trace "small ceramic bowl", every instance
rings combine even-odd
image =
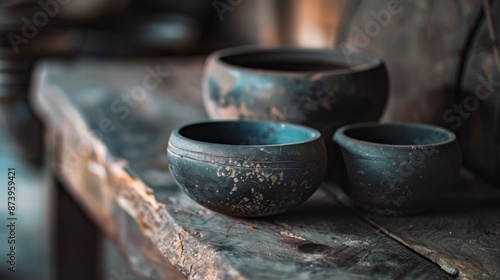
[[[317,130],[303,126],[283,123],[252,121],[210,121],[181,126],[172,132],[167,149],[169,168],[174,178],[180,187],[187,195],[200,204],[215,211],[233,216],[248,217],[266,216],[281,213],[305,201],[316,191],[323,179],[326,168],[326,150],[321,134]]]
[[[333,140],[340,145],[349,183],[342,186],[357,206],[379,214],[394,215],[407,215],[419,213],[431,208],[440,202],[448,191],[452,188],[461,168],[461,152],[454,133],[445,129],[431,125],[395,123],[391,124],[363,123],[341,127],[335,134]]]

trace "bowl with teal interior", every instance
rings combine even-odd
[[[300,204],[309,198],[320,185],[325,175],[327,158],[325,145],[319,131],[305,126],[286,123],[258,121],[208,121],[188,124],[175,128],[170,137],[167,150],[168,163],[170,171],[181,190],[198,203],[207,208],[224,214],[241,217],[255,217],[272,215],[284,212]]]
[[[394,123],[385,124],[375,123],[361,123],[342,127],[335,133],[333,141],[341,147],[343,161],[347,172],[348,182],[342,186],[346,192],[357,206],[378,214],[393,215],[409,215],[423,212],[436,206],[453,186],[458,176],[461,165],[461,154],[459,145],[453,132],[437,126],[424,124]]]

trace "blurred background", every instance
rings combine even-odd
[[[470,0],[419,1],[351,0],[187,0],[179,1],[157,0],[0,0],[0,142],[0,180],[6,181],[8,167],[15,167],[17,171],[18,197],[18,231],[19,248],[18,271],[15,275],[0,271],[0,279],[53,279],[56,262],[54,258],[54,226],[57,215],[49,185],[55,183],[44,157],[44,125],[32,109],[30,95],[36,88],[35,65],[42,60],[59,59],[97,59],[136,60],[145,57],[175,57],[200,61],[210,52],[222,48],[241,45],[292,45],[323,48],[340,48],[346,55],[361,51],[375,53],[387,63],[391,84],[390,99],[382,120],[436,123],[457,132],[463,151],[465,165],[495,184],[500,184],[500,137],[498,122],[500,118],[500,63],[498,58],[500,19],[500,1]],[[121,258],[112,244],[102,237],[105,250],[100,256],[105,279],[138,279]],[[193,94],[201,93],[201,63],[197,63],[192,76],[178,76],[192,87]],[[0,229],[0,263],[5,264],[7,230],[3,225]],[[477,104],[468,104],[479,85],[492,95]],[[3,188],[0,197],[0,219],[4,221],[7,214]],[[124,274],[135,278],[123,278]],[[458,115],[461,123],[457,127]]]

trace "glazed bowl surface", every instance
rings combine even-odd
[[[303,202],[313,194],[322,182],[325,173],[327,160],[325,144],[319,131],[305,126],[283,123],[255,121],[209,121],[189,124],[179,127],[172,132],[168,145],[167,153],[170,172],[180,187],[187,195],[200,204],[212,210],[233,216],[246,217],[267,216],[284,212]]]
[[[250,119],[283,121],[308,125],[321,131],[330,140],[335,129],[345,124],[357,122],[378,120],[384,110],[388,94],[388,77],[385,65],[378,57],[362,53],[351,53],[347,55],[340,50],[326,49],[313,49],[290,47],[267,48],[257,47],[239,47],[217,51],[209,56],[204,69],[203,90],[205,108],[209,116],[214,119]]]
[[[301,124],[312,127],[320,131],[326,141],[332,173],[328,175],[339,182],[343,180],[339,161],[340,153],[332,144],[330,140],[335,130],[343,125],[360,122],[377,121],[383,113],[388,96],[389,84],[387,69],[383,61],[375,56],[365,53],[347,53],[341,50],[329,49],[314,49],[294,47],[266,47],[251,46],[219,50],[206,59],[203,80],[203,94],[206,113],[213,119],[235,119],[268,120]]]
[[[391,215],[407,215],[416,214],[427,210],[437,205],[454,185],[461,167],[461,155],[460,148],[454,133],[446,129],[431,125],[403,123],[380,124],[376,123],[362,123],[341,127],[335,134],[333,139],[341,148],[343,161],[347,172],[348,182],[342,186],[346,192],[357,206],[378,214]]]

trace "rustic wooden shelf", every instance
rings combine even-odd
[[[136,270],[147,276],[167,278],[172,263],[184,276],[196,279],[274,279],[389,278],[412,278],[431,279],[458,276],[468,278],[500,278],[500,190],[466,176],[457,190],[438,209],[420,216],[401,218],[376,217],[354,209],[341,191],[326,184],[307,202],[289,213],[266,218],[252,219],[238,219],[215,213],[198,205],[179,190],[169,174],[166,159],[166,145],[170,131],[181,123],[204,118],[200,88],[203,58],[165,59],[152,58],[126,61],[106,60],[66,61],[50,60],[38,65],[35,77],[36,85],[33,91],[33,105],[47,126],[47,147],[53,154],[52,168],[67,190],[107,236],[113,239]],[[132,95],[133,88],[143,85],[144,77],[157,67],[167,73],[155,89],[147,90],[146,95]]]

